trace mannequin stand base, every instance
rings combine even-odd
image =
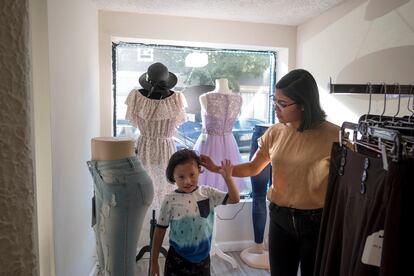
[[[232,265],[233,269],[238,269],[239,267],[239,266],[235,259],[230,256],[226,254],[220,249],[218,248],[216,244],[212,244],[211,255],[212,256],[216,255],[215,254],[222,259],[228,262]]]
[[[150,253],[150,262],[148,263],[151,263],[151,250],[153,242],[153,237],[157,221],[155,217],[155,210],[152,210],[152,218],[150,222],[150,244],[145,246],[142,248],[141,249],[136,257],[136,262],[142,258],[145,253]],[[160,248],[160,252],[166,259],[168,252],[167,254],[167,250],[163,247]],[[150,275],[150,266],[149,264],[148,271],[148,275]]]
[[[149,245],[145,245],[147,246],[142,247],[137,256],[136,257],[136,262],[142,258],[145,253],[150,253],[151,251],[151,246]],[[166,258],[168,253],[166,249],[163,247],[160,248],[160,253]]]
[[[254,268],[263,269],[270,269],[269,258],[268,251],[263,250],[261,253],[257,253],[252,250],[254,248],[250,247],[243,250],[240,255],[241,259],[249,266]]]

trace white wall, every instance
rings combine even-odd
[[[100,82],[101,104],[101,136],[111,136],[112,108],[112,94],[111,85],[112,81],[111,62],[111,41],[120,39],[145,42],[156,42],[161,44],[198,46],[203,47],[221,47],[259,49],[277,49],[280,53],[279,57],[278,72],[285,73],[295,66],[296,48],[296,27],[267,24],[248,23],[229,21],[153,15],[104,11],[99,11],[99,18]],[[247,202],[234,221],[225,221],[217,220],[217,234],[216,239],[222,249],[239,250],[245,248],[253,238],[253,230],[251,216],[251,202]],[[227,206],[218,210],[219,215],[223,217],[232,217],[243,205],[239,204],[235,206]],[[142,246],[145,242],[148,230],[149,215],[144,225],[140,240]]]
[[[33,97],[34,114],[35,156],[36,187],[37,193],[37,211],[39,250],[39,274],[43,276],[50,276],[55,275],[54,258],[53,228],[52,209],[52,169],[51,136],[50,105],[49,76],[48,25],[47,10],[47,0],[30,0],[32,63]]]
[[[98,49],[98,14],[96,8],[89,1],[79,0],[66,1],[62,0],[47,0],[48,15],[49,63],[52,158],[53,211],[56,275],[63,276],[88,275],[94,265],[95,241],[91,225],[91,197],[93,193],[93,183],[85,162],[90,159],[90,139],[99,134]]]
[[[368,95],[336,95],[328,94],[327,85],[331,76],[334,83],[379,83],[384,82],[392,84],[396,82],[403,84],[414,83],[414,0],[404,0],[354,0],[349,1],[298,27],[297,38],[297,67],[309,70],[317,79],[321,92],[321,99],[323,107],[328,113],[328,119],[340,125],[344,120],[355,121],[368,110]],[[372,113],[381,114],[383,109],[383,97],[375,94]],[[387,114],[395,114],[398,108],[396,98],[387,101]],[[407,105],[407,96],[402,101],[400,115],[408,114]]]

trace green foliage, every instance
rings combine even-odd
[[[202,68],[191,68],[185,67],[185,57],[194,50],[182,48],[166,49],[157,49],[156,47],[154,54],[173,72],[185,78],[184,84],[189,86],[196,85],[214,85],[214,80],[220,78],[224,78],[228,79],[230,88],[235,91],[239,91],[239,83],[241,78],[261,78],[263,74],[268,68],[271,61],[271,55],[258,53],[230,51],[202,51],[208,54],[209,64]]]

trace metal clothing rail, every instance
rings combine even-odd
[[[407,84],[397,84],[399,83],[389,84],[384,83],[380,84],[369,84],[371,83],[363,84],[340,84],[332,83],[332,79],[330,79],[329,87],[330,89],[330,93],[335,94],[343,94],[347,93],[352,94],[384,94],[391,95],[395,94],[408,95],[414,95],[414,83],[406,85]]]

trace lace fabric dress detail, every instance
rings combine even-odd
[[[166,98],[160,100],[150,99],[141,94],[138,89],[134,89],[129,94],[125,102],[127,106],[126,119],[135,127],[139,129],[140,133],[136,141],[137,151],[137,155],[153,182],[154,186],[154,199],[150,208],[159,210],[164,195],[174,190],[175,186],[167,181],[165,172],[170,156],[177,150],[173,139],[177,126],[185,121],[186,116],[185,112],[186,102],[184,95],[180,92],[176,92],[172,95]]]
[[[195,144],[194,149],[201,154],[208,155],[217,165],[223,160],[228,158],[234,165],[241,163],[241,158],[238,146],[232,132],[233,125],[240,113],[242,102],[242,96],[235,94],[229,94],[214,92],[210,92],[205,94],[207,102],[207,109],[202,111],[202,117],[207,135],[205,140],[200,135]],[[199,184],[211,186],[223,191],[228,191],[227,186],[224,180],[220,174],[214,173],[204,170],[199,179]],[[235,177],[234,180],[239,191],[241,191],[246,188],[246,184],[243,178],[239,178]]]

